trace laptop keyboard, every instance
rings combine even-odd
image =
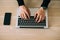
[[[35,16],[31,16],[29,20],[24,20],[20,18],[18,18],[18,26],[46,26],[46,19],[45,19],[39,23],[36,23],[34,17]]]

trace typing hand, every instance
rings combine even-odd
[[[22,5],[23,6],[19,6],[20,13],[19,11],[19,13],[21,18],[26,20],[29,19],[30,19],[30,12],[28,8],[26,6]]]
[[[44,20],[45,18],[45,9],[44,11],[43,7],[42,7],[36,12],[34,17],[36,22],[38,23]]]

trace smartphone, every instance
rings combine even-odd
[[[6,12],[4,18],[4,25],[10,25],[11,19],[11,17],[12,13],[8,12]]]

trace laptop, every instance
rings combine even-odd
[[[29,8],[29,9],[31,13],[30,19],[29,20],[25,20],[21,19],[19,15],[20,15],[20,12],[18,8],[17,13],[16,23],[16,27],[19,28],[48,28],[48,12],[49,11],[45,10],[45,16],[46,16],[44,20],[39,23],[36,23],[34,19],[34,13],[40,8]]]

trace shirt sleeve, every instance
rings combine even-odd
[[[22,0],[17,0],[19,6],[24,5],[24,1]]]
[[[43,0],[42,5],[41,3],[41,7],[44,7],[45,9],[48,8],[48,4],[50,3],[50,0]]]
[[[43,3],[42,1],[41,7],[48,8],[48,4],[50,3],[50,0],[43,0]],[[24,0],[17,0],[19,6],[24,5],[25,5],[24,2]]]

